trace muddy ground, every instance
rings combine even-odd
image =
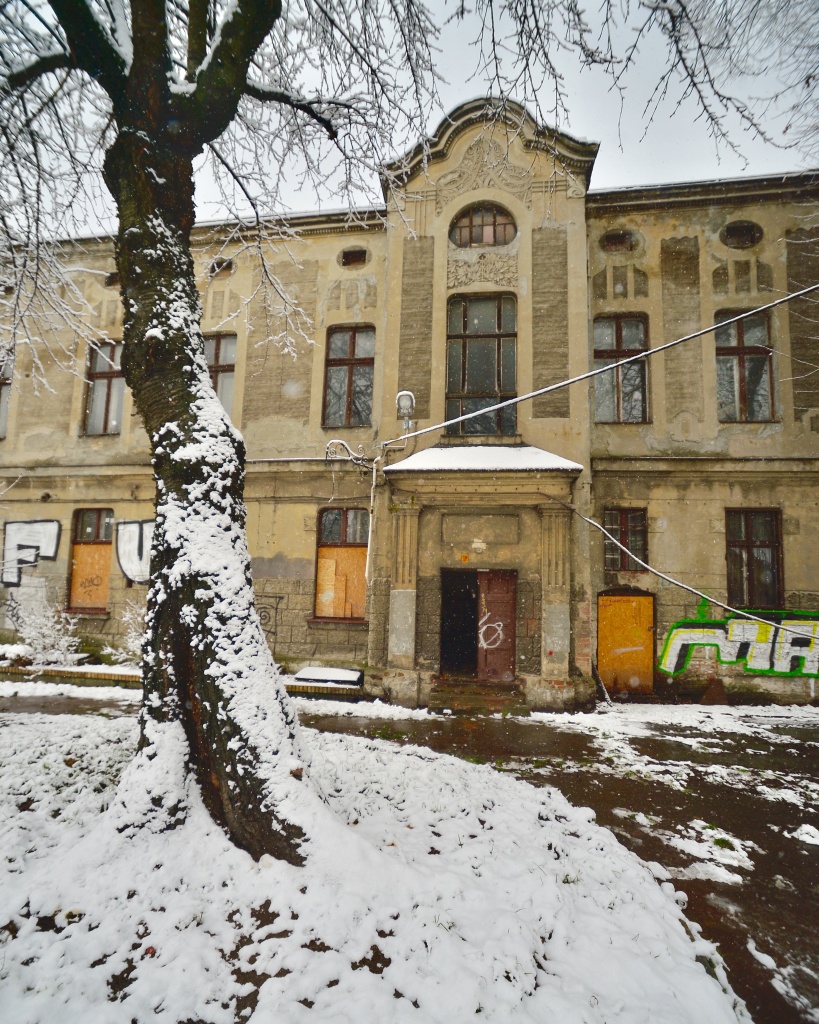
[[[313,713],[302,708],[301,718],[304,725],[324,731],[370,736],[402,744],[416,744],[488,764],[536,786],[555,785],[575,804],[592,807],[599,823],[613,830],[620,840],[687,896],[686,914],[720,948],[734,989],[745,1001],[757,1024],[819,1023],[819,845],[793,837],[799,826],[819,827],[819,727],[768,718],[751,727],[740,730],[648,723],[637,729],[624,728],[616,715],[538,716],[536,720],[446,716],[421,720],[367,718],[364,705],[357,705],[353,717]],[[135,714],[137,705],[72,697],[0,697],[0,712]]]

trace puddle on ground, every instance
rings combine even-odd
[[[0,697],[0,713],[37,713],[59,715],[72,715],[102,714],[109,717],[134,716],[138,713],[140,705],[139,701],[129,702],[68,696],[14,696],[10,697]]]

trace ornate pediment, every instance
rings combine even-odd
[[[496,188],[512,194],[529,206],[531,197],[531,175],[529,170],[511,162],[507,151],[496,141],[479,136],[468,148],[459,166],[441,177],[436,185],[436,210],[439,214],[445,205],[462,194],[482,188]]]

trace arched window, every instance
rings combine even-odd
[[[510,243],[516,237],[516,225],[511,215],[505,210],[493,204],[483,204],[470,207],[461,213],[452,223],[449,234],[450,241],[457,246],[463,248],[479,246],[498,246]]]

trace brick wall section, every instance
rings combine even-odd
[[[314,661],[325,663],[334,663],[340,667],[351,666],[362,667],[367,661],[368,627],[366,623],[328,622],[310,623],[314,611],[315,584],[313,579],[277,578],[255,580],[254,587],[257,607],[269,644],[277,659],[288,667],[290,663]]]
[[[695,332],[701,325],[699,265],[699,243],[697,237],[666,238],[661,241],[661,262],[664,342]],[[704,413],[702,347],[699,339],[674,348],[665,353],[667,417],[672,421],[680,412],[688,412],[701,421]]]
[[[441,581],[439,575],[432,577],[419,577],[417,581],[416,644],[416,663],[419,668],[438,671],[440,666]]]
[[[540,675],[542,632],[541,597],[542,591],[540,581],[519,579],[517,585],[516,618],[516,670],[517,674]]]
[[[270,417],[272,412],[281,417],[305,418],[311,388],[314,347],[291,330],[290,340],[295,347],[296,358],[267,338],[267,331],[284,332],[286,328],[284,318],[273,310],[269,322],[260,303],[251,310],[252,329],[249,334],[243,420],[247,424]],[[271,271],[287,294],[298,303],[304,315],[300,320],[302,328],[309,334],[316,319],[318,267],[318,261],[304,261],[298,266],[290,260],[274,264]],[[316,338],[323,352],[324,339]]]
[[[816,356],[819,351],[819,292],[788,303],[788,313],[792,358],[806,362],[793,362],[793,381],[794,413],[797,418],[810,409],[819,408],[819,374],[810,372],[810,365],[816,365]],[[819,282],[819,228],[805,229],[789,233],[786,240],[787,256],[788,290],[793,292]]]
[[[564,380],[569,376],[568,367],[568,262],[566,229],[561,227],[535,229],[532,234],[532,316],[533,388],[538,389]],[[532,415],[536,418],[565,418],[569,416],[569,389],[565,389],[534,398]]]
[[[386,667],[388,655],[388,633],[389,623],[390,579],[386,578],[376,578],[371,581],[368,602],[369,638],[368,647],[368,664],[373,667]]]
[[[434,239],[430,237],[406,238],[403,244],[403,257],[398,386],[400,390],[409,390],[414,393],[416,401],[416,419],[427,419],[430,415],[432,340],[433,277],[434,265]]]

